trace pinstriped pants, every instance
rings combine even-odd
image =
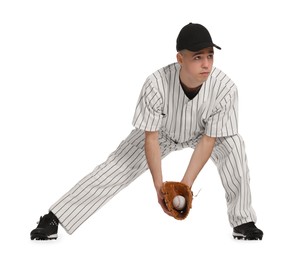
[[[66,231],[71,234],[93,214],[112,198],[120,191],[127,186],[148,169],[144,148],[144,131],[134,129],[129,135],[108,158],[105,162],[98,166],[89,174],[80,181],[54,204],[49,209],[55,214]],[[243,140],[239,135],[222,138],[217,138],[216,143],[211,158],[217,166],[226,194],[229,221],[232,227],[251,221],[256,221],[255,213],[251,205],[251,196],[249,184],[249,174]],[[197,147],[198,140],[193,140],[183,143],[176,143],[172,140],[164,133],[160,131],[159,142],[163,158],[173,151],[180,150],[188,147],[193,148]]]

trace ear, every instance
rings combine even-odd
[[[181,53],[179,51],[176,56],[177,60],[180,65],[183,63],[183,57]]]

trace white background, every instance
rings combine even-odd
[[[293,259],[293,173],[293,91],[293,14],[290,0],[210,1],[185,0],[111,1],[55,1],[29,0],[25,1],[1,0],[0,5],[0,139],[1,246],[0,255],[1,259],[91,259],[230,259],[265,259],[270,256],[274,259]],[[180,222],[166,216],[159,207],[149,171],[118,195],[70,236],[60,227],[59,240],[46,242],[31,241],[29,235],[40,215],[45,214],[51,205],[85,175],[104,160],[131,131],[133,114],[139,93],[147,76],[156,70],[176,60],[175,40],[180,29],[189,22],[201,23],[209,29],[215,43],[222,47],[221,51],[215,50],[215,65],[229,75],[239,88],[240,131],[245,141],[250,170],[253,204],[258,216],[257,224],[265,233],[263,241],[235,241],[231,237],[232,230],[227,219],[224,193],[217,170],[211,161],[207,163],[193,187],[194,194],[201,190],[187,220]],[[185,150],[172,154],[163,161],[164,180],[180,180],[193,150]]]

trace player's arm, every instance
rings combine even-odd
[[[193,153],[190,161],[186,171],[182,180],[182,182],[186,184],[191,188],[195,180],[199,173],[210,157],[214,147],[216,138],[207,136],[208,135],[203,135],[195,149]]]
[[[145,134],[145,153],[150,172],[151,172],[155,188],[158,190],[161,188],[163,180],[162,179],[161,158],[161,153],[159,144],[158,139],[158,131],[154,132],[150,132],[146,131]]]
[[[162,195],[161,189],[163,182],[161,163],[161,152],[159,143],[158,138],[158,131],[154,132],[145,131],[145,153],[149,169],[151,173],[153,180],[154,186],[156,190],[159,204],[160,204],[164,211],[166,213],[170,215],[170,212],[168,211],[164,202],[163,193]]]

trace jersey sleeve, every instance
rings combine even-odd
[[[150,79],[148,78],[143,86],[138,100],[133,119],[133,125],[137,128],[146,131],[158,131],[160,128],[162,120],[163,100],[161,95]]]
[[[238,95],[237,88],[235,88],[234,91],[229,92],[219,103],[213,111],[211,115],[208,119],[205,129],[205,134],[212,137],[223,137],[230,136],[234,135],[238,133]]]

